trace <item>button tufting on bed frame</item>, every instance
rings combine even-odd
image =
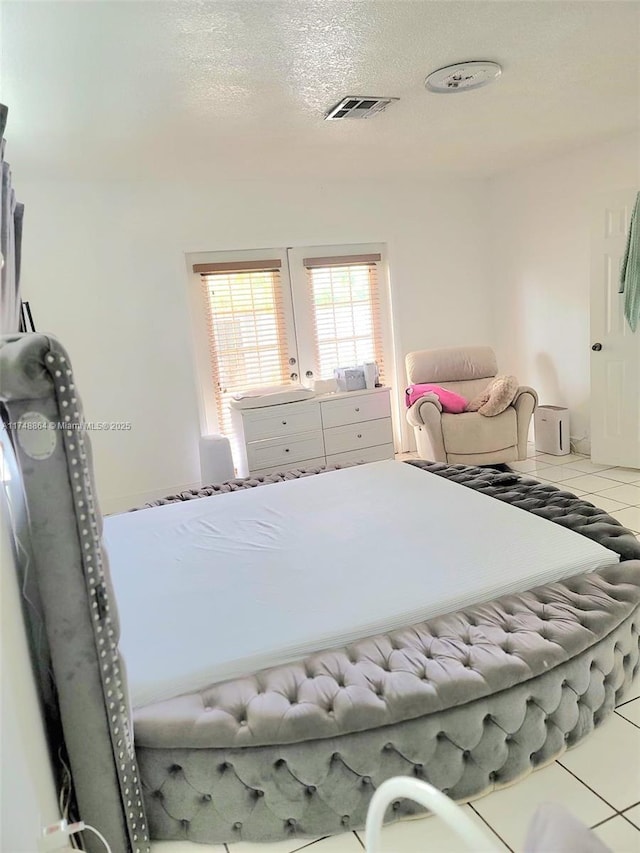
[[[568,527],[619,553],[623,559],[635,559],[638,554],[638,543],[634,536],[616,520],[600,509],[568,492],[515,473],[500,473],[488,468],[459,465],[448,465],[420,460],[410,460],[405,463],[486,494]],[[148,503],[130,511],[137,511],[147,508],[272,484],[328,472],[351,466],[347,465],[333,465],[324,467],[294,470],[207,486],[197,490],[189,490]]]
[[[137,747],[168,748],[211,748],[267,745],[333,737],[389,724],[454,707],[490,695],[507,683],[520,683],[557,667],[589,648],[623,622],[640,602],[640,564],[629,562],[574,579],[570,590],[563,582],[542,587],[546,604],[541,604],[534,590],[472,607],[385,635],[355,642],[349,648],[324,651],[304,661],[270,669],[255,675],[209,686],[204,690],[138,709],[133,713]],[[394,663],[390,666],[386,650],[393,646]],[[348,681],[344,674],[347,658],[351,659]],[[464,641],[473,630],[473,644]],[[184,727],[190,716],[193,724]]]
[[[627,563],[506,597],[304,659],[135,711],[134,718],[138,758],[148,790],[164,790],[163,800],[148,797],[146,806],[153,837],[199,841],[272,840],[329,834],[363,826],[370,795],[384,779],[400,774],[420,776],[461,802],[508,784],[561,754],[606,717],[630,680],[639,660],[640,546],[634,537],[607,514],[570,494],[519,476],[460,466],[411,462],[419,467],[568,526],[618,552]],[[154,504],[172,503],[323,472],[323,468],[239,481],[177,495]],[[415,804],[397,800],[392,811],[393,819],[420,811]],[[203,791],[216,809],[205,819],[198,812]],[[215,778],[209,771],[223,760],[228,770]],[[185,769],[180,777],[165,770],[173,761]],[[258,780],[262,797],[254,795]]]

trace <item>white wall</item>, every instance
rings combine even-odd
[[[640,138],[636,135],[626,135],[517,172],[505,174],[489,182],[487,196],[491,258],[488,276],[492,297],[493,335],[502,367],[539,391],[541,403],[565,405],[571,409],[572,437],[579,439],[578,448],[588,453],[590,425],[590,351],[589,314],[591,218],[602,197],[608,193],[634,187],[640,190]]]
[[[485,296],[486,243],[482,229],[483,183],[410,184],[406,183],[334,184],[327,182],[230,183],[226,185],[29,184],[15,174],[26,207],[23,264],[24,297],[30,300],[38,330],[54,333],[70,352],[88,420],[132,421],[131,433],[92,433],[98,488],[104,510],[112,512],[199,482],[198,442],[199,426],[188,309],[185,252],[320,244],[386,242],[388,246],[397,350],[401,357],[413,348],[488,342],[489,314]]]
[[[41,828],[60,819],[50,762],[45,740],[44,726],[40,715],[22,616],[22,607],[15,573],[13,569],[13,556],[10,546],[8,520],[4,512],[5,504],[0,495],[0,570],[2,646],[2,675],[0,728],[1,772],[1,788],[0,849],[9,853],[34,853]]]
[[[198,420],[184,252],[357,242],[388,243],[398,365],[412,348],[491,342],[498,350],[502,367],[539,389],[542,401],[571,406],[574,437],[587,436],[589,417],[589,249],[591,209],[599,195],[638,184],[638,137],[627,136],[485,182],[411,183],[395,181],[346,184],[323,181],[231,182],[222,185],[30,183],[14,168],[26,206],[23,277],[24,294],[31,302],[38,329],[55,333],[71,352],[88,420],[132,421],[131,433],[93,433],[98,487],[104,509],[111,512],[198,482]]]

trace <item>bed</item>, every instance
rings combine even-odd
[[[113,562],[113,580],[100,539],[102,521],[94,498],[88,436],[69,425],[83,420],[68,359],[57,341],[33,334],[5,341],[0,351],[6,421],[61,423],[53,441],[15,430],[12,435],[30,520],[29,533],[47,642],[37,653],[50,655],[60,717],[80,814],[109,837],[114,850],[147,850],[149,838],[218,842],[324,835],[362,826],[371,794],[384,779],[402,773],[424,778],[462,802],[518,780],[587,735],[612,709],[639,665],[640,547],[635,537],[605,513],[565,492],[517,476],[461,466],[385,463],[345,470],[297,471],[176,495],[143,510],[106,520],[106,535]],[[242,580],[274,602],[238,554],[254,552],[246,523],[272,513],[260,534],[276,554],[286,542],[292,558],[282,578],[292,586],[311,577],[286,575],[302,559],[328,561],[329,551],[310,553],[282,521],[303,504],[316,499],[326,546],[348,548],[352,538],[335,526],[344,505],[327,511],[327,495],[340,494],[351,507],[357,493],[362,523],[387,494],[383,518],[392,516],[392,527],[371,538],[364,566],[378,554],[392,565],[388,612],[338,610],[334,624],[308,619],[281,619],[256,642],[237,630],[222,597],[214,619],[203,607],[190,623],[184,601],[167,608],[165,599],[178,591],[166,557],[184,532],[208,554],[189,579],[204,594],[210,581],[203,568],[213,553],[226,570],[215,581],[233,591],[228,542],[219,538],[226,513],[236,540],[233,560],[245,574]],[[450,503],[458,514],[458,548],[443,550],[434,532],[421,530],[415,508],[428,492],[435,516]],[[431,597],[395,595],[407,582],[420,592],[418,555],[426,561],[448,559],[434,612]],[[488,516],[511,519],[518,529],[507,548],[485,533]],[[327,593],[302,584],[290,617],[310,611],[309,600]],[[351,579],[378,601],[384,576],[364,574]],[[127,541],[134,556],[140,588],[127,599]],[[136,629],[153,638],[151,655],[137,657]],[[119,653],[118,601],[130,686]],[[415,806],[398,800],[389,819],[411,814]],[[496,569],[488,584],[486,571],[475,571],[482,538],[484,567]],[[322,583],[342,583],[339,566]],[[438,530],[451,521],[451,512],[438,520]],[[463,577],[466,597],[455,596]],[[517,542],[527,547],[517,554],[509,550]],[[414,500],[398,501],[408,490]],[[352,553],[346,563],[361,565]]]
[[[121,623],[120,649],[127,664],[131,702],[134,709],[290,662],[321,651],[408,626],[482,602],[619,563],[619,554],[560,525],[549,525],[546,520],[414,467],[388,460],[286,481],[276,487],[249,490],[105,518],[104,535]]]

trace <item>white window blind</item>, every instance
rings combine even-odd
[[[206,314],[211,368],[216,395],[219,430],[229,436],[233,435],[229,403],[231,394],[254,387],[283,384],[289,381],[288,353],[280,272],[281,260],[266,260],[219,264],[195,264],[193,270],[201,275]]]
[[[370,361],[376,361],[380,370],[381,382],[384,375],[383,343],[378,272],[379,254],[302,259],[307,271],[313,317],[313,329],[315,337],[315,376],[322,379],[332,378],[336,367],[352,366]]]

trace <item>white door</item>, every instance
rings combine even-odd
[[[385,254],[386,247],[382,244],[351,244],[346,245],[298,247],[287,249],[294,310],[301,381],[308,385],[315,379],[332,379],[336,367],[348,367],[370,361],[378,362],[381,383],[395,386],[395,358],[391,317],[391,303]],[[402,426],[407,424],[401,412],[405,400],[400,388],[396,388],[396,393],[392,395],[392,417],[395,447],[402,447]]]
[[[196,333],[194,337],[200,404],[202,435],[217,432],[233,435],[228,398],[234,391],[254,387],[299,381],[298,354],[286,249],[272,248],[250,251],[196,253],[186,256],[191,285],[190,290],[191,313]],[[202,267],[219,270],[208,275]]]
[[[389,385],[393,372],[393,350],[383,244],[358,244],[354,245],[301,247],[288,249],[289,264],[302,382],[333,378],[335,368],[351,366],[375,359],[383,369],[383,378]],[[370,261],[341,266],[340,260],[357,259]]]
[[[635,196],[634,190],[613,195],[603,201],[595,215],[592,238],[591,305],[591,455],[594,462],[636,468],[640,468],[640,329],[633,334],[623,314],[624,295],[619,293],[619,278]]]

